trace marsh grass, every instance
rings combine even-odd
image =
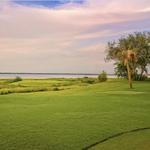
[[[0,79],[0,95],[2,95],[14,93],[25,93],[34,92],[51,91],[57,91],[74,88],[78,86],[86,86],[88,85],[97,83],[97,79],[93,78],[84,78],[70,79],[66,79],[62,78],[58,79],[53,78],[51,79],[26,79],[22,80],[21,78],[17,78],[13,79]]]

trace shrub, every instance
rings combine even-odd
[[[142,75],[142,76],[138,74],[136,74],[133,76],[133,80],[136,81],[144,81],[148,79],[149,78],[145,75]]]
[[[18,76],[13,80],[13,82],[17,82],[22,81],[22,78]]]
[[[18,76],[14,79],[8,80],[7,83],[10,83],[22,81],[22,78]]]
[[[95,83],[95,80],[93,79],[87,78],[83,78],[81,81],[81,82],[91,84]]]
[[[107,81],[107,74],[104,70],[98,77],[98,80],[101,82]]]
[[[86,76],[83,78],[87,79],[89,77]]]

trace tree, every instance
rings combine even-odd
[[[122,56],[124,57],[121,58],[123,62],[124,66],[126,66],[127,70],[128,79],[130,88],[132,88],[132,75],[134,72],[134,66],[136,65],[134,65],[136,61],[136,56],[135,52],[134,52],[131,50],[126,50],[128,51],[124,50],[122,53]]]
[[[115,62],[116,67],[115,68],[115,72],[119,73],[122,77],[122,75],[127,75],[126,77],[128,76],[129,81],[133,81],[131,80],[137,72],[140,72],[140,78],[142,79],[144,73],[147,73],[147,67],[150,63],[150,33],[148,32],[135,32],[137,33],[130,34],[126,36],[122,37],[116,41],[110,42],[108,42],[107,48],[106,52],[107,52],[106,60],[114,60]],[[129,82],[131,87],[132,87],[132,82]]]
[[[143,74],[146,73],[147,73],[147,68],[146,68],[149,63],[150,65],[150,35],[149,31],[148,33],[141,33],[140,32],[133,34],[132,36],[132,33],[129,37],[133,44],[132,45],[132,50],[133,48],[136,52],[137,56],[137,65],[138,65],[137,67],[140,71],[140,78],[142,78]]]

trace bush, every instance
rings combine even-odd
[[[100,82],[104,82],[107,81],[107,74],[104,70],[98,77],[98,79]]]
[[[13,82],[17,82],[22,81],[22,78],[18,76],[13,80]]]
[[[86,76],[83,78],[87,79],[89,77]]]
[[[82,83],[86,83],[91,84],[95,83],[95,80],[94,79],[86,78],[82,78],[81,81]]]
[[[148,79],[149,78],[145,75],[142,75],[142,78],[141,75],[137,74],[136,73],[133,77],[133,80],[136,81],[144,81]]]
[[[22,81],[22,78],[18,76],[14,79],[9,80],[6,82],[10,83]]]

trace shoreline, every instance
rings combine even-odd
[[[0,79],[5,78],[5,79],[12,78],[16,78],[14,77],[18,76],[22,78],[28,78],[39,79],[43,78],[41,79],[52,78],[79,78],[90,77],[88,78],[92,77],[94,78],[98,77],[99,74],[82,73],[0,73]],[[112,74],[108,74],[108,78],[115,78],[118,77]]]

